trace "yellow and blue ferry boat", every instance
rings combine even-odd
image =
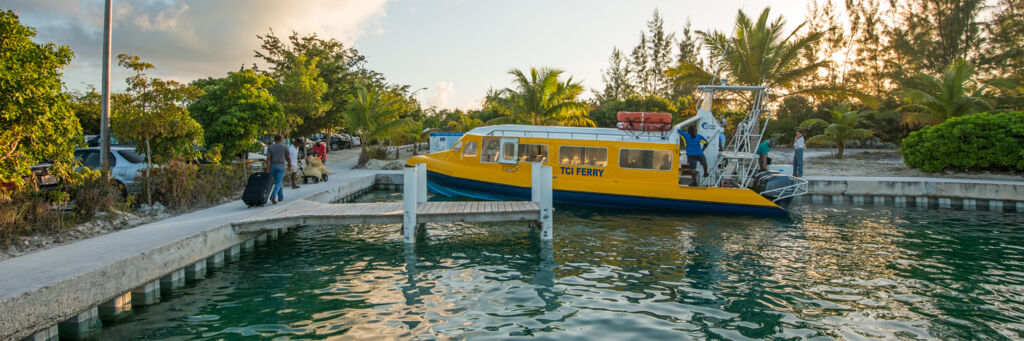
[[[531,196],[531,162],[553,167],[553,196],[556,203],[635,209],[761,215],[784,214],[785,210],[775,202],[792,196],[798,187],[788,180],[770,189],[776,195],[763,195],[753,191],[755,159],[749,148],[760,140],[750,140],[753,131],[764,131],[754,120],[762,112],[757,104],[733,137],[734,142],[721,146],[718,138],[713,138],[705,151],[708,159],[709,174],[702,174],[700,184],[692,184],[689,175],[680,175],[689,170],[682,158],[679,137],[676,130],[689,124],[698,124],[702,136],[718,136],[725,131],[711,115],[710,97],[717,91],[729,90],[718,86],[700,88],[708,97],[696,116],[663,132],[647,132],[618,129],[515,125],[499,125],[476,128],[468,132],[448,150],[410,158],[406,165],[427,164],[429,189],[442,195],[456,197],[460,196],[489,200],[528,200]],[[764,87],[755,87],[763,97]]]

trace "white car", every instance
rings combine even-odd
[[[128,188],[134,183],[137,176],[145,170],[146,166],[146,159],[144,155],[137,154],[133,147],[110,147],[110,158],[111,178],[120,183],[124,188]],[[91,169],[96,170],[100,170],[100,156],[101,151],[99,147],[90,147],[92,148],[76,149],[75,153],[75,157],[81,161],[82,165]]]

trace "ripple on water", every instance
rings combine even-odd
[[[525,337],[548,339],[646,339],[881,338],[885,339],[1024,338],[1024,218],[983,212],[921,211],[890,208],[859,208],[795,205],[788,219],[623,213],[559,206],[553,251],[538,243],[536,233],[518,223],[456,224],[431,225],[427,240],[410,253],[403,248],[398,226],[353,225],[302,228],[214,273],[208,279],[172,295],[159,305],[141,308],[126,322],[103,328],[101,338],[194,339],[276,338],[317,339],[337,337],[375,339],[439,338],[502,339]]]

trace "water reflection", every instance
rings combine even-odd
[[[695,216],[663,216],[559,207],[554,242],[540,242],[535,230],[518,223],[432,225],[415,249],[402,245],[398,226],[307,227],[263,248],[159,305],[141,310],[129,322],[104,329],[104,338],[244,338],[248,337],[318,339],[337,337],[379,339],[434,338],[505,339],[523,336],[552,339],[859,338],[923,339],[976,338],[1024,338],[1024,218],[974,212],[966,220],[963,212],[912,211],[889,208],[855,208],[820,206],[796,206],[791,219]]]

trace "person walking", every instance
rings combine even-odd
[[[680,135],[684,145],[690,170],[690,173],[693,181],[689,186],[699,186],[697,170],[697,164],[701,165],[705,176],[707,173],[707,162],[704,154],[704,150],[707,146],[708,142],[706,138],[696,132],[696,125],[692,125],[688,127],[688,131],[683,131],[681,127],[677,132]]]
[[[763,171],[767,170],[767,167],[770,163],[770,159],[767,155],[774,144],[774,139],[770,139],[762,142],[755,150],[755,154],[759,156],[759,166],[758,170]]]
[[[794,143],[793,175],[797,177],[802,177],[803,173],[803,158],[805,143],[803,131],[798,129],[796,132]]]
[[[270,194],[270,199],[273,204],[277,204],[279,201],[283,201],[283,181],[286,171],[290,171],[292,167],[292,162],[289,153],[288,148],[282,143],[283,139],[281,135],[274,135],[274,143],[267,148],[267,154],[268,170],[274,182],[273,188]]]

